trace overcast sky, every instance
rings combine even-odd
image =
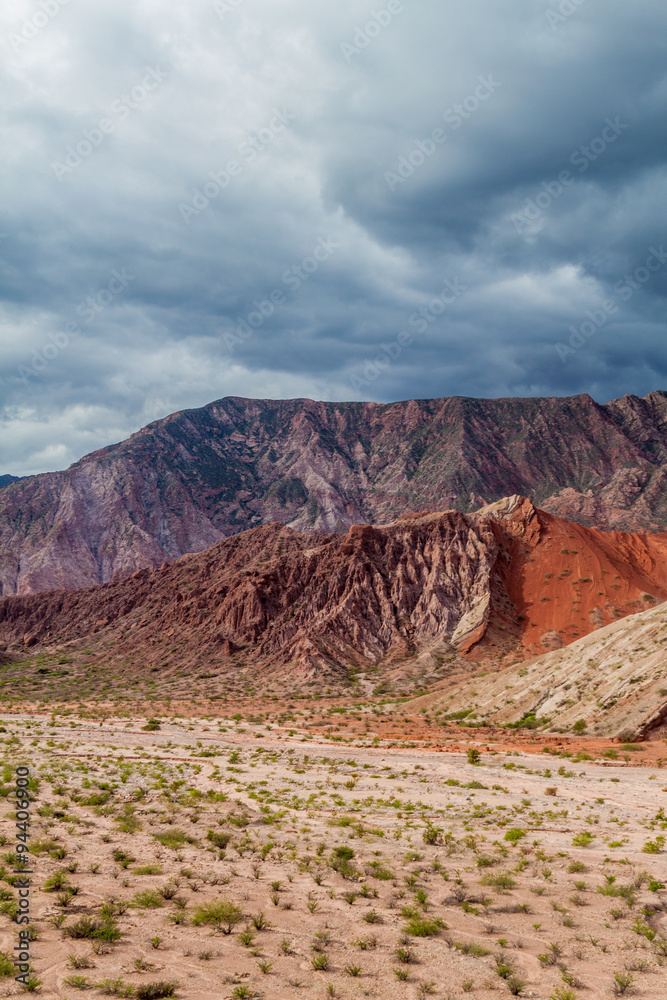
[[[168,413],[228,395],[389,401],[414,397],[590,394],[599,401],[666,387],[667,210],[667,8],[662,0],[377,0],[41,0],[5,0],[0,15],[3,184],[0,211],[0,381],[1,403],[0,472],[21,475],[60,468]]]

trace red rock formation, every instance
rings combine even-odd
[[[142,569],[128,579],[86,590],[13,597],[0,600],[0,642],[20,647],[78,641],[106,646],[114,663],[131,660],[165,669],[203,661],[220,666],[236,661],[315,677],[323,671],[344,674],[349,667],[365,664],[392,664],[431,651],[499,658],[515,651],[524,654],[569,642],[602,624],[667,598],[667,535],[610,535],[560,520],[534,508],[529,500],[513,496],[473,514],[450,512],[406,515],[386,526],[353,525],[346,534],[304,535],[277,523],[248,531],[153,571]]]

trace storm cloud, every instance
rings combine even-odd
[[[343,0],[329,4],[302,0],[7,0],[0,17],[4,181],[0,223],[0,375],[1,405],[0,472],[21,475],[64,467],[86,452],[120,439],[153,419],[227,395],[391,400],[415,397],[590,394],[599,400],[666,387],[667,193],[665,126],[667,103],[667,9],[653,0],[469,0],[465,5],[444,0]]]

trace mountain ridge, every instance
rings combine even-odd
[[[283,686],[344,684],[355,671],[381,669],[386,678],[412,670],[433,673],[457,658],[503,665],[567,645],[591,631],[667,599],[667,533],[641,536],[604,533],[567,522],[535,508],[528,498],[514,496],[469,514],[453,510],[404,515],[387,525],[353,524],[347,533],[300,533],[278,522],[258,527],[156,569],[136,571],[130,578],[88,589],[6,597],[0,600],[0,642],[11,655],[28,650],[67,650],[87,661],[90,655],[105,669],[192,675],[204,667],[220,678],[277,678]],[[596,581],[586,574],[592,564],[600,570]]]
[[[63,471],[24,478],[0,490],[0,595],[89,587],[205,549],[221,539],[256,526],[277,521],[299,530],[346,532],[353,523],[386,523],[408,511],[450,507],[468,512],[512,494],[530,495],[541,509],[605,530],[658,531],[667,527],[667,392],[655,391],[644,398],[629,396],[601,405],[587,396],[484,400],[461,397],[388,403],[333,403],[304,400],[251,400],[230,396],[198,409],[180,411],[144,427],[125,441],[95,451]]]

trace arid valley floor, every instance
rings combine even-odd
[[[106,995],[147,998],[173,994],[183,1000],[302,997],[457,998],[487,999],[513,995],[568,1000],[626,995],[658,1000],[667,994],[667,860],[664,843],[667,771],[662,768],[663,741],[627,747],[607,741],[510,734],[443,728],[436,739],[415,727],[397,742],[375,720],[353,732],[341,713],[336,742],[318,724],[308,729],[299,701],[259,720],[248,706],[205,717],[172,710],[150,723],[147,714],[73,710],[16,712],[0,718],[4,751],[0,948],[9,956],[16,942],[16,888],[12,886],[16,822],[12,794],[16,766],[28,766],[35,786],[31,794],[31,961],[35,992],[48,999]],[[0,995],[17,995],[24,990],[3,960]],[[469,749],[479,750],[479,764],[469,761]]]

